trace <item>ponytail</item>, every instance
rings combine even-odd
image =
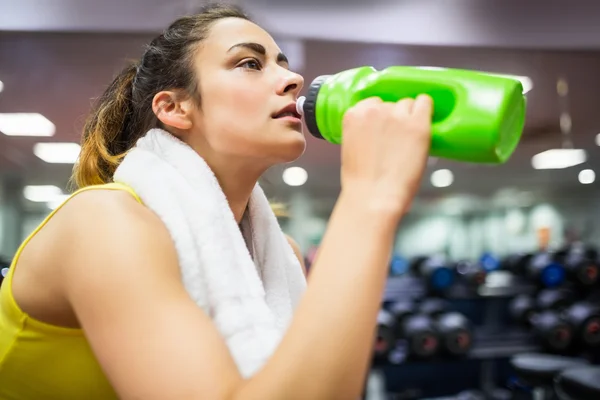
[[[130,139],[131,120],[133,119],[132,89],[137,69],[136,63],[125,68],[114,80],[99,99],[94,109],[85,124],[83,132],[80,157],[74,168],[71,180],[78,188],[110,182],[116,169],[128,150],[133,144]]]
[[[152,107],[152,99],[159,91],[180,89],[185,91],[190,95],[197,95],[196,90],[197,82],[193,66],[194,56],[197,45],[208,37],[212,23],[225,18],[237,18],[249,20],[240,8],[232,5],[212,4],[204,7],[196,14],[182,17],[174,22],[160,35],[155,38],[148,44],[140,62],[130,65],[119,74],[99,99],[84,127],[80,157],[74,168],[70,182],[79,188],[111,182],[115,171],[126,154],[150,128],[161,127]]]

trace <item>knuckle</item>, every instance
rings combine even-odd
[[[400,112],[396,107],[391,114],[393,120],[397,123],[399,123],[406,124],[409,120],[408,116],[404,113]]]
[[[380,112],[381,104],[374,101],[370,101],[366,100],[359,103],[350,109],[349,109],[347,113],[351,119],[356,119],[374,117]]]

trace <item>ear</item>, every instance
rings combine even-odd
[[[193,100],[187,95],[183,101],[181,94],[173,91],[161,91],[154,96],[152,103],[152,107],[153,111],[157,117],[164,125],[173,127],[179,130],[189,130],[193,125],[192,120]]]

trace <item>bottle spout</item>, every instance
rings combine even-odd
[[[296,110],[303,118],[304,116],[304,105],[306,98],[305,96],[301,96],[297,99],[296,106]]]

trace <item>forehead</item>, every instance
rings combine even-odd
[[[238,18],[226,18],[220,20],[213,24],[209,34],[202,46],[205,51],[212,51],[224,53],[228,51],[234,45],[245,42],[253,42],[263,45],[266,49],[269,56],[274,56],[278,54],[280,50],[271,35],[262,28],[253,22]]]

